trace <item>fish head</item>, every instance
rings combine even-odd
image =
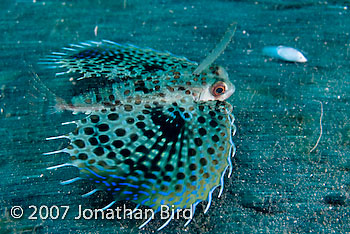
[[[229,98],[233,94],[235,90],[235,86],[230,82],[227,71],[221,66],[213,65],[203,71],[199,76],[206,77],[206,82],[201,84],[203,85],[199,91],[198,101],[223,101]]]

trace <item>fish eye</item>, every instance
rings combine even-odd
[[[219,96],[225,93],[226,89],[226,84],[223,82],[218,82],[216,83],[215,83],[212,87],[211,91],[212,95],[217,96]]]

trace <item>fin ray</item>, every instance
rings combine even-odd
[[[153,219],[153,215],[151,215],[144,223],[139,226],[139,229],[141,229],[145,226]]]
[[[51,155],[60,153],[65,152],[65,149],[60,149],[62,150],[50,151],[52,152],[43,153],[43,155]]]
[[[98,191],[100,191],[100,189],[94,189],[89,192],[82,195],[80,195],[84,198],[90,196]]]
[[[157,229],[157,231],[160,231],[161,230],[168,225],[170,221],[174,218],[174,212],[176,211],[172,211],[172,213],[170,217],[162,226]]]
[[[236,22],[235,22],[231,24],[227,30],[222,39],[219,43],[214,49],[200,64],[194,71],[193,74],[199,74],[205,69],[213,63],[220,55],[225,49],[231,40],[234,35],[236,30],[237,24]]]
[[[63,163],[65,164],[61,164],[54,166],[52,166],[45,169],[50,170],[52,170],[57,169],[62,167],[73,166],[75,165],[68,163]]]
[[[65,181],[61,181],[60,183],[61,185],[65,185],[73,183],[82,179],[81,177],[76,177]]]
[[[103,211],[109,208],[115,204],[116,202],[117,201],[112,201],[112,202],[105,206],[106,207],[101,208],[102,211],[103,209]]]

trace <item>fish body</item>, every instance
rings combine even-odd
[[[76,91],[69,100],[57,102],[58,109],[89,113],[85,118],[75,121],[76,129],[69,134],[49,139],[67,138],[71,141],[66,148],[52,153],[63,152],[70,154],[70,161],[63,165],[77,167],[80,171],[80,178],[91,180],[96,185],[96,189],[110,192],[116,201],[127,200],[150,207],[158,212],[163,204],[176,209],[191,208],[203,200],[207,200],[209,209],[212,191],[220,185],[223,190],[223,177],[228,168],[232,171],[231,158],[235,150],[232,138],[235,132],[234,119],[231,105],[225,101],[234,91],[234,86],[229,80],[227,72],[222,67],[212,64],[198,73],[193,73],[199,65],[183,57],[150,49],[144,49],[131,45],[122,45],[109,41],[83,43],[64,48],[66,52],[56,53],[48,60],[59,69],[64,69],[58,75],[74,81]]]
[[[268,46],[263,48],[263,54],[275,58],[290,62],[296,62],[303,63],[307,62],[307,60],[305,56],[298,50],[294,48],[285,46]]]

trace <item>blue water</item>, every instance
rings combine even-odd
[[[62,154],[43,156],[42,153],[62,148],[68,143],[64,140],[57,142],[45,141],[46,137],[60,135],[73,130],[74,126],[61,126],[62,122],[70,121],[75,117],[67,112],[56,112],[50,107],[49,94],[36,86],[33,77],[38,76],[43,83],[57,92],[65,92],[53,71],[47,70],[37,64],[40,58],[69,44],[83,41],[107,39],[121,43],[129,43],[185,56],[189,59],[200,62],[220,40],[228,25],[234,21],[239,22],[234,40],[217,60],[227,71],[237,90],[230,100],[234,107],[237,130],[234,141],[238,149],[234,159],[234,171],[230,179],[225,178],[225,188],[221,197],[215,191],[211,209],[203,215],[206,203],[198,206],[194,219],[188,227],[183,227],[186,220],[174,220],[161,232],[166,233],[261,233],[350,232],[350,175],[350,122],[349,100],[350,86],[349,62],[350,56],[350,1],[205,1],[144,1],[136,0],[100,1],[39,1],[1,1],[0,6],[1,49],[0,58],[0,131],[2,138],[0,142],[0,233],[24,232],[51,233],[148,233],[160,227],[164,221],[159,219],[153,220],[142,230],[138,230],[141,220],[73,220],[76,213],[70,212],[65,219],[47,219],[27,220],[32,211],[28,206],[70,206],[72,212],[80,206],[98,208],[110,203],[111,197],[105,193],[98,193],[87,198],[80,198],[82,194],[94,188],[87,180],[62,187],[59,182],[78,175],[78,171],[70,167],[52,171],[45,171],[46,167],[66,162],[69,156]],[[261,53],[263,46],[275,46],[282,45],[299,48],[309,60],[306,64],[289,63],[266,57]],[[25,209],[23,218],[15,219],[8,217],[12,206],[21,206]],[[321,133],[321,137],[315,149],[311,152],[316,143]]]

